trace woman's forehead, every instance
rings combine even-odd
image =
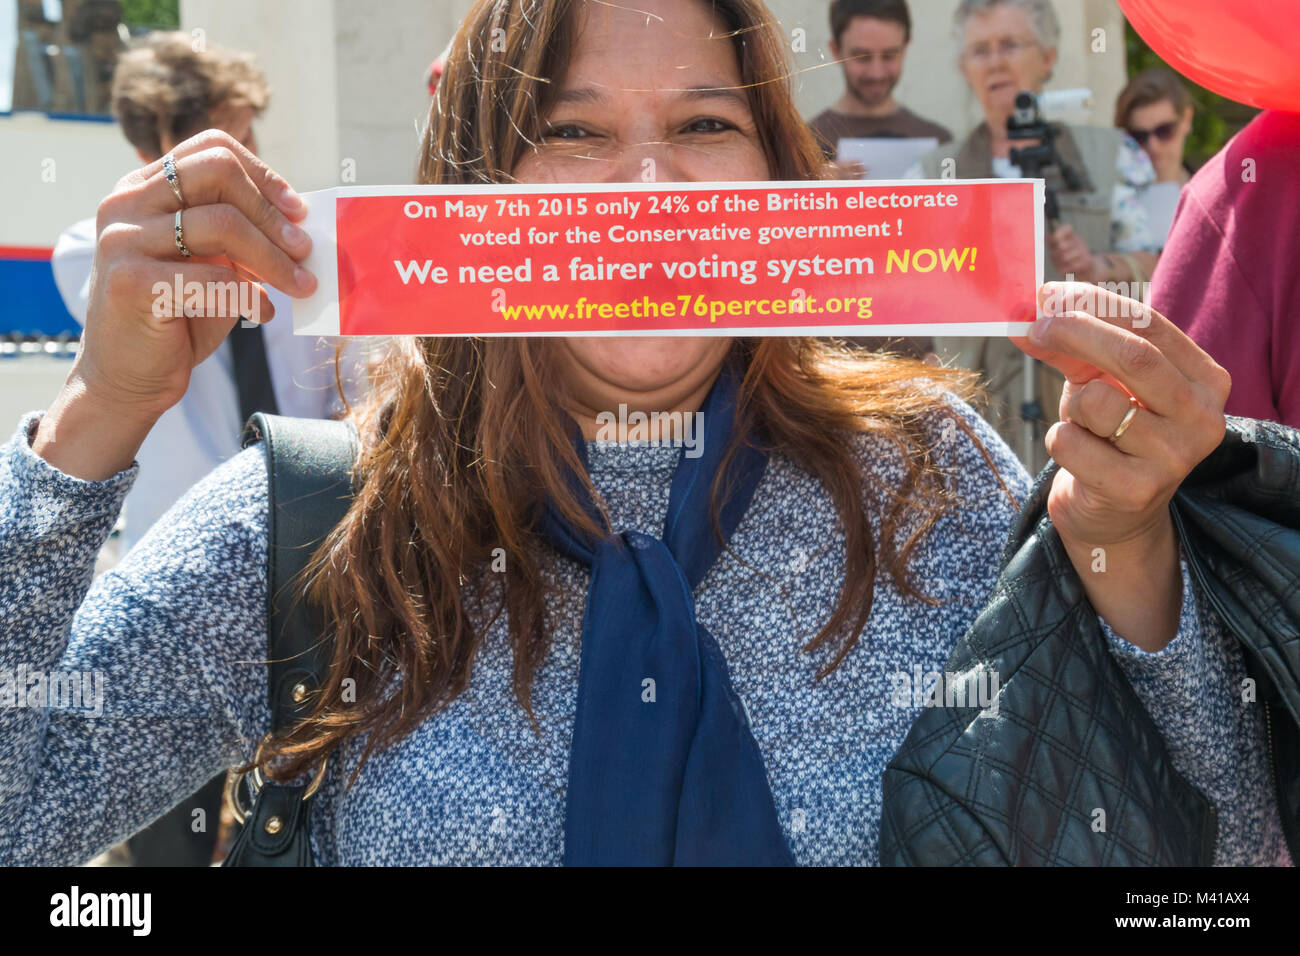
[[[1029,28],[1029,18],[1023,9],[1013,4],[998,4],[987,10],[974,13],[965,20],[964,31],[966,36],[996,36],[1010,32],[1019,32]]]
[[[586,89],[631,91],[735,88],[739,80],[739,67],[731,35],[710,8],[699,0],[637,0],[635,8],[587,1],[578,6],[574,45],[566,75],[560,80],[561,100],[568,99],[570,91]]]
[[[1147,117],[1158,117],[1163,116],[1178,117],[1178,110],[1170,99],[1166,98],[1160,100],[1133,107],[1130,113],[1131,118],[1140,115]]]

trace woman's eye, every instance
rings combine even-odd
[[[587,136],[586,131],[574,125],[559,125],[550,127],[545,131],[543,139],[578,139]]]
[[[715,133],[724,132],[735,128],[732,125],[723,121],[715,119],[701,119],[695,121],[688,126],[686,131],[694,133]]]

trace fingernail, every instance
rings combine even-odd
[[[1036,320],[1031,326],[1029,333],[1029,338],[1034,341],[1041,343],[1044,339],[1051,321],[1051,316],[1044,316]]]
[[[289,245],[296,246],[303,244],[309,239],[308,234],[301,228],[291,223],[286,223],[282,229],[282,234],[284,239]]]
[[[280,203],[281,207],[291,211],[298,211],[305,208],[305,203],[300,194],[291,187],[286,186],[281,196]]]
[[[309,294],[316,288],[316,282],[315,277],[307,270],[300,266],[295,269],[294,276],[295,282],[302,291]]]

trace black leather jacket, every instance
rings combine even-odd
[[[1046,512],[1046,500],[1057,465],[1053,462],[1038,478],[1009,538],[993,598],[953,653],[946,670],[959,673],[982,661],[1000,676],[999,713],[978,719],[979,709],[931,708],[922,713],[884,774],[880,857],[883,865],[1211,865],[1217,832],[1215,807],[1179,774],[1157,729],[1109,651],[1095,614]],[[1292,858],[1300,862],[1300,432],[1282,425],[1229,417],[1226,439],[1187,479],[1170,506],[1194,582],[1242,644],[1268,728],[1268,747],[1282,823]],[[1095,808],[1106,810],[1105,832],[1094,832]]]

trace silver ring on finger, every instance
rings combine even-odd
[[[185,244],[183,235],[182,216],[184,210],[178,210],[175,215],[174,238],[176,248],[181,255],[186,258],[191,258],[192,254]]]
[[[1108,439],[1112,444],[1117,443],[1123,436],[1131,426],[1135,418],[1140,407],[1138,400],[1134,397],[1130,396],[1130,406],[1125,416],[1115,431]]]
[[[163,157],[163,170],[166,180],[182,209],[187,208],[181,189],[179,177],[173,153],[169,153]]]

